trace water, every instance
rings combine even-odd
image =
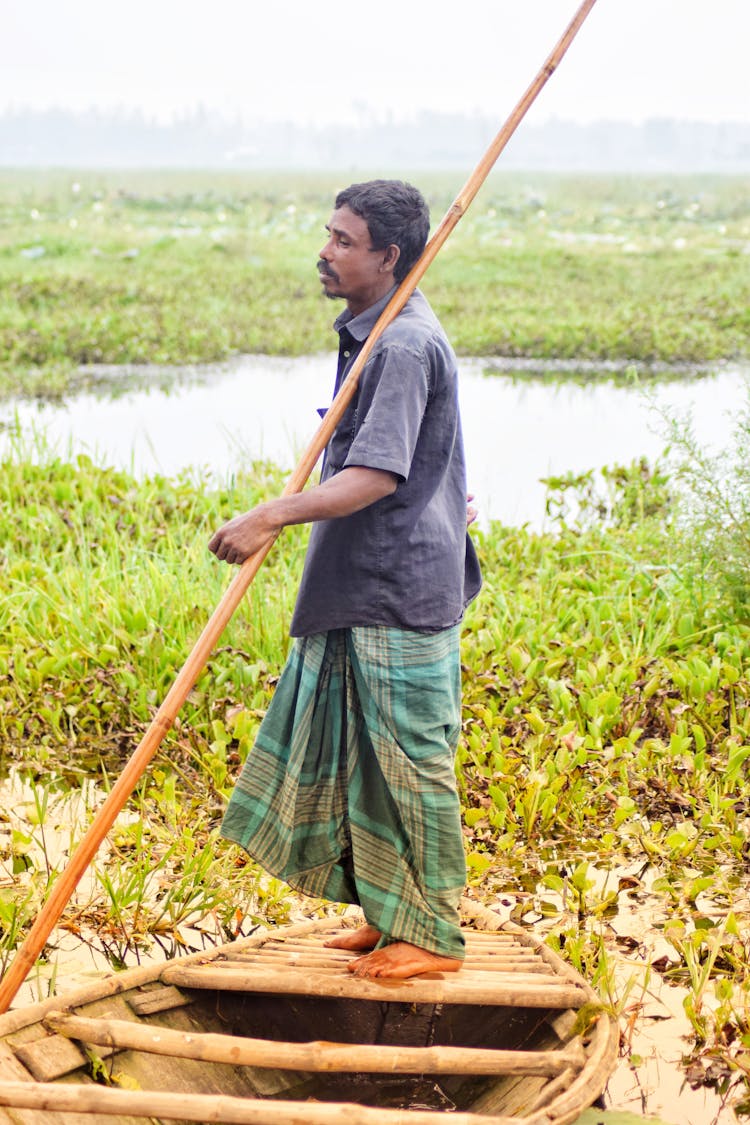
[[[101,462],[145,474],[158,471],[171,476],[187,468],[220,480],[252,459],[268,458],[290,469],[318,426],[317,409],[329,403],[336,361],[330,354],[295,359],[246,356],[227,364],[164,373],[154,369],[106,369],[97,373],[103,385],[56,405],[18,400],[0,408],[0,455],[9,448],[14,418],[24,436],[43,430],[46,439],[64,455],[85,451]],[[745,402],[747,372],[731,367],[711,376],[659,383],[650,392],[610,381],[596,384],[515,380],[506,375],[486,375],[483,360],[462,359],[460,393],[467,453],[469,487],[477,496],[483,517],[540,528],[544,522],[545,487],[539,481],[544,477],[627,463],[641,456],[656,460],[667,443],[666,426],[659,412],[692,417],[696,435],[703,446],[720,450],[732,433],[732,417]]]

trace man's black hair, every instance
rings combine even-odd
[[[401,252],[393,272],[395,281],[400,282],[419,258],[426,244],[429,231],[429,209],[421,193],[411,185],[402,181],[380,179],[367,182],[353,184],[339,193],[335,200],[335,209],[346,206],[366,222],[374,249],[381,250],[395,243]]]

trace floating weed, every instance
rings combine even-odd
[[[554,930],[547,938],[547,944],[557,952],[564,956],[592,985],[600,994],[611,1010],[617,1013],[624,1007],[628,997],[628,991],[620,992],[614,981],[614,971],[604,937],[598,930],[588,929],[584,930],[579,926],[570,926]]]
[[[485,574],[485,590],[467,612],[462,643],[464,686],[463,731],[456,757],[471,893],[506,898],[514,921],[538,927],[595,980],[611,1006],[635,1003],[610,970],[622,947],[642,966],[653,955],[652,977],[671,974],[691,992],[703,1050],[746,1035],[750,951],[725,920],[732,910],[740,935],[750,919],[746,864],[750,848],[750,783],[746,772],[750,731],[749,633],[745,625],[721,616],[709,585],[684,581],[669,519],[649,518],[542,534],[494,525],[476,534]],[[82,459],[69,463],[39,450],[37,462],[13,456],[1,467],[0,491],[7,524],[0,564],[6,596],[0,603],[0,734],[13,788],[0,819],[0,955],[8,957],[125,755],[129,754],[224,588],[228,574],[205,551],[209,532],[236,510],[278,489],[278,474],[264,466],[211,490],[190,479],[139,481]],[[317,911],[217,837],[219,818],[235,776],[252,746],[287,651],[287,626],[304,548],[304,534],[295,530],[282,538],[197,683],[135,798],[134,812],[121,818],[90,879],[83,882],[50,946],[36,986],[41,993],[64,956],[64,938],[75,936],[118,963],[235,936],[259,923]],[[650,917],[649,935],[626,922],[639,912]],[[709,933],[726,929],[715,952]],[[685,926],[665,937],[667,919]]]
[[[20,890],[15,879],[11,885],[0,886],[0,972],[4,973],[14,954],[16,948],[23,938],[24,930],[34,919],[38,906],[34,889],[28,885],[24,890]]]
[[[9,749],[35,741],[40,758],[54,745],[73,746],[88,735],[115,749],[135,725],[145,723],[158,699],[168,687],[219,596],[227,574],[205,550],[209,536],[230,512],[229,491],[203,495],[183,480],[174,482],[159,478],[139,485],[125,474],[98,468],[86,457],[69,466],[52,458],[47,464],[6,462],[0,483],[2,498],[14,504],[15,528],[2,565],[9,594],[0,611],[6,641],[0,647],[0,733]],[[279,570],[286,576],[300,564],[302,536],[292,533],[251,598],[238,613],[228,633],[254,645],[246,660],[224,672],[222,651],[214,657],[204,677],[216,676],[234,692],[243,690],[248,680],[244,665],[275,664],[283,655],[291,596],[288,581],[277,582]],[[261,467],[252,480],[232,484],[232,506],[248,505],[263,494],[274,474]],[[209,722],[193,706],[189,716],[192,724]]]
[[[0,394],[16,394],[20,383],[27,392],[56,397],[80,381],[79,364],[198,362],[244,352],[302,354],[328,347],[331,315],[314,282],[314,258],[337,184],[330,177],[290,175],[287,179],[246,172],[222,181],[221,223],[201,202],[216,191],[214,175],[165,172],[147,181],[137,171],[107,175],[81,190],[72,229],[69,193],[45,190],[5,175],[0,185],[3,243],[0,249],[0,314],[5,348],[0,370]],[[691,214],[653,210],[653,184],[633,177],[543,177],[535,186],[510,174],[497,176],[497,197],[514,202],[474,211],[454,234],[448,260],[438,259],[429,276],[428,293],[459,351],[474,355],[594,358],[642,363],[676,360],[691,362],[748,354],[746,310],[750,304],[746,264],[737,248],[748,210],[745,181],[721,176],[709,184],[670,178],[671,194],[682,197],[698,190],[715,203]],[[423,184],[437,214],[449,207],[453,190],[440,175],[430,174]],[[545,195],[545,223],[526,201],[527,194]],[[34,211],[36,255],[28,256],[29,212]],[[688,255],[673,244],[688,236],[692,250]],[[589,205],[605,191],[608,204]],[[552,282],[540,288],[540,273]]]
[[[215,913],[222,905],[218,881],[211,876],[215,860],[216,838],[204,838],[205,828],[199,828],[200,840],[191,827],[183,825],[179,838],[159,823],[157,832],[152,824],[147,831],[142,818],[129,841],[119,841],[117,849],[104,866],[96,865],[97,877],[105,894],[105,900],[97,910],[97,927],[99,931],[118,938],[123,960],[127,953],[137,953],[140,946],[150,949],[152,936],[170,937],[176,949],[189,944],[181,933],[182,926],[190,927]],[[174,842],[167,843],[167,831]]]
[[[580,921],[588,917],[602,917],[618,907],[618,890],[609,886],[612,876],[607,870],[599,871],[586,860],[582,860],[570,871],[563,867],[561,872],[548,869],[541,881],[541,887],[554,891],[559,897],[559,912],[575,914]]]
[[[728,1013],[727,1002],[731,1000],[733,990],[725,984],[713,990],[713,997],[719,1000],[719,1008],[713,1006],[710,1015],[705,1011],[706,997],[717,961],[725,947],[737,933],[737,922],[731,911],[721,926],[715,927],[709,923],[690,930],[681,920],[674,920],[665,926],[665,937],[675,948],[680,956],[684,972],[688,979],[689,991],[683,1004],[699,1044],[706,1043],[711,1025],[716,1026],[717,1018],[725,1025]],[[719,1014],[720,1007],[725,1010]]]
[[[255,864],[241,863],[218,840],[199,802],[187,818],[184,800],[178,812],[173,774],[155,778],[164,799],[158,803],[148,794],[140,796],[137,810],[120,813],[111,836],[78,886],[48,946],[44,971],[36,980],[39,994],[53,987],[56,962],[64,947],[60,934],[71,934],[119,967],[153,954],[154,945],[167,941],[172,952],[231,935],[245,919],[256,917],[278,918],[289,913],[288,889],[281,884],[269,885]],[[104,794],[90,783],[84,792],[69,789],[58,776],[33,780],[12,772],[5,784],[6,795],[14,792],[13,811],[0,841],[5,876],[0,887],[0,961],[5,965],[47,893],[50,882],[61,869]],[[45,810],[42,836],[37,809]]]

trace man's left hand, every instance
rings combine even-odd
[[[478,508],[473,503],[475,498],[473,494],[467,494],[467,527],[471,525],[477,518],[478,514]]]

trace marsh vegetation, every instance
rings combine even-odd
[[[691,1038],[684,1045],[686,1081],[717,1090],[715,1120],[723,1099],[750,1105],[750,883],[746,872],[750,837],[750,621],[747,592],[749,487],[744,412],[727,463],[720,466],[677,429],[671,466],[636,463],[549,481],[547,532],[492,523],[476,531],[486,586],[466,616],[464,733],[458,759],[471,894],[544,931],[623,1017],[625,1059],[636,1079],[644,1062],[633,1044],[658,980],[678,988]],[[228,481],[202,486],[193,475],[136,477],[85,457],[68,459],[38,446],[33,457],[11,451],[0,469],[0,716],[5,798],[0,816],[0,956],[6,964],[88,818],[134,746],[220,596],[227,574],[205,551],[210,533],[229,515],[282,487],[278,467],[250,463]],[[333,181],[164,177],[24,176],[0,176],[1,371],[6,393],[68,394],[85,362],[185,362],[257,350],[295,354],[329,347],[330,312],[310,278]],[[619,359],[636,364],[713,363],[749,356],[748,194],[740,181],[527,181],[510,176],[490,184],[472,221],[436,265],[425,287],[461,351],[485,355]],[[217,825],[236,770],[249,751],[286,653],[288,623],[305,545],[305,532],[290,528],[275,549],[211,659],[126,813],[71,903],[28,988],[45,995],[68,960],[71,937],[117,964],[246,932],[254,925],[325,908],[299,899],[218,840]],[[432,203],[437,214],[454,189],[435,180]]]
[[[82,363],[185,363],[220,359],[242,352],[299,355],[330,348],[330,308],[320,298],[313,271],[332,197],[342,177],[129,173],[0,173],[0,328],[4,343],[0,371],[6,394],[22,385],[44,395],[64,391]],[[492,177],[432,268],[424,287],[459,352],[470,355],[616,361],[643,364],[694,364],[747,355],[750,350],[747,183],[743,178],[639,179],[529,177],[517,174]],[[459,178],[420,178],[437,221],[461,185]]]

